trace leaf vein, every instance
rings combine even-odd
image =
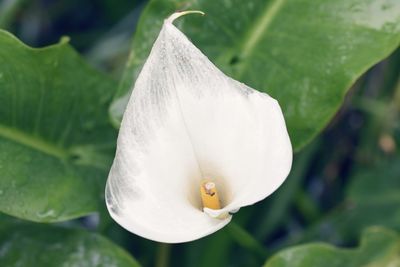
[[[39,151],[58,158],[62,160],[66,160],[70,154],[66,150],[56,146],[43,140],[40,138],[32,136],[21,131],[15,128],[10,127],[2,125],[0,125],[0,137],[7,139],[12,141],[29,147],[35,149]]]

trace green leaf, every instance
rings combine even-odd
[[[273,256],[264,266],[267,267],[330,267],[378,267],[400,266],[400,236],[395,232],[382,228],[375,227],[367,230],[363,235],[359,247],[351,249],[347,249],[337,248],[324,243],[317,243],[302,245],[286,249]]]
[[[396,0],[327,0],[323,1],[303,0],[274,0],[266,1],[246,0],[209,1],[163,0],[152,0],[141,16],[124,76],[110,111],[113,122],[117,125],[120,120],[130,94],[130,89],[142,66],[160,29],[164,18],[178,9],[195,9],[204,11],[207,16],[201,17],[192,15],[179,19],[176,23],[211,60],[226,73],[258,90],[268,93],[280,101],[284,113],[295,150],[299,150],[324,128],[340,106],[347,91],[360,75],[373,65],[389,55],[400,43],[400,2]]]
[[[85,267],[108,267],[112,266],[125,267],[136,267],[140,266],[127,252],[100,235],[81,230],[42,225],[31,223],[10,223],[5,225],[0,226],[0,266],[14,267],[25,266],[35,266],[58,267],[64,266]]]
[[[400,159],[396,158],[391,161],[380,163],[376,166],[371,166],[368,168],[362,168],[355,173],[347,192],[345,201],[330,214],[310,230],[307,236],[307,239],[318,237],[337,242],[347,242],[356,238],[362,230],[369,226],[375,225],[379,225],[400,231],[400,181],[399,177],[400,169]],[[325,236],[328,231],[329,235]]]
[[[66,39],[55,45],[40,49],[34,49],[26,46],[9,33],[0,30],[0,208],[2,212],[25,219],[44,222],[60,221],[84,215],[96,211],[103,194],[105,181],[112,157],[116,133],[108,121],[107,110],[116,87],[114,82],[89,67],[67,43]]]

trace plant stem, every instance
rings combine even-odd
[[[227,227],[227,228],[230,233],[232,238],[241,246],[251,251],[252,251],[264,260],[265,260],[268,255],[267,251],[263,245],[249,233],[244,229],[240,226],[234,222],[230,222]]]
[[[400,76],[395,86],[393,100],[392,99],[392,104],[394,111],[394,112],[398,113],[400,110]]]
[[[25,0],[4,0],[4,1],[0,3],[0,28],[8,28],[9,25],[13,19],[13,18],[21,6],[24,4]]]
[[[321,216],[321,212],[318,206],[311,197],[311,196],[307,194],[308,193],[303,190],[299,190],[296,195],[295,198],[294,204],[304,217],[305,220],[309,223],[310,223],[316,220]]]
[[[255,229],[256,236],[260,237],[259,240],[265,240],[284,220],[288,210],[293,202],[297,191],[304,179],[312,158],[315,154],[315,151],[319,148],[320,140],[316,139],[306,147],[305,147],[303,151],[295,156],[291,172],[282,187],[277,190],[270,198],[266,200],[268,203],[268,210],[265,210],[265,215],[260,219]]]
[[[158,248],[156,260],[155,267],[168,267],[169,265],[169,260],[170,256],[171,246],[170,244],[163,243],[159,243]]]

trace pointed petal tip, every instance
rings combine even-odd
[[[176,12],[169,16],[165,21],[167,23],[168,23],[172,24],[174,20],[182,16],[189,14],[199,14],[203,16],[205,15],[205,13],[201,11],[197,10],[188,10],[186,11],[182,11]]]

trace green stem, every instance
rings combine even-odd
[[[264,260],[268,255],[267,251],[263,245],[249,233],[244,229],[240,226],[234,222],[230,222],[227,227],[227,228],[230,233],[232,238],[241,246],[253,252],[257,255]]]
[[[396,113],[400,112],[400,77],[399,77],[396,84],[395,89],[394,96],[392,101],[392,105],[395,113],[396,111]]]
[[[169,261],[171,249],[171,245],[169,244],[164,243],[160,243],[158,247],[157,257],[156,260],[155,267],[168,267],[169,265]]]
[[[22,5],[24,4],[25,0],[7,0],[0,3],[0,28],[4,29],[8,28],[12,21],[15,15]]]
[[[268,205],[266,211],[260,210],[266,215],[259,219],[259,222],[255,229],[256,236],[260,237],[260,240],[264,240],[285,220],[287,212],[294,200],[297,191],[304,179],[310,163],[313,156],[320,143],[319,139],[316,139],[310,144],[300,153],[295,156],[291,172],[283,185],[270,198],[266,200]]]
[[[321,216],[321,212],[318,206],[308,194],[303,190],[299,190],[296,195],[295,198],[294,204],[296,208],[300,211],[306,221],[310,223],[314,221],[320,217]]]

